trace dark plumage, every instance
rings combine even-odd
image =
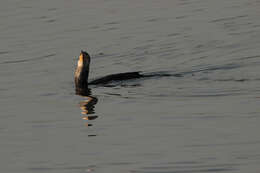
[[[131,79],[143,77],[142,76],[139,72],[127,72],[125,73],[121,73],[108,75],[104,77],[94,80],[90,82],[89,81],[89,85],[93,85],[106,84],[112,81],[119,81]]]

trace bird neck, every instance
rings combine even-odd
[[[83,89],[88,87],[88,83],[89,69],[89,64],[84,64],[83,62],[83,64],[80,62],[78,62],[78,65],[76,69],[74,78],[75,80],[75,84],[76,88],[80,88]]]

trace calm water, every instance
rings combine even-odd
[[[101,1],[81,0],[76,1],[60,0],[53,1],[17,0],[0,1],[0,154],[0,172],[11,173],[33,173],[37,172],[60,173],[108,172],[119,173],[125,172],[136,173],[216,173],[254,173],[260,170],[259,106],[260,102],[260,0],[220,0],[216,1],[198,0],[147,0],[139,1],[105,0]],[[183,77],[158,77],[142,80],[133,80],[108,87],[91,87],[91,98],[74,95],[73,73],[77,57],[82,49],[88,51],[92,57],[90,78],[95,78],[107,74],[130,71],[143,71],[147,73],[165,73],[170,74],[181,73]]]

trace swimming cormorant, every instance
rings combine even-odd
[[[76,71],[75,69],[74,79],[75,83],[76,91],[80,91],[85,90],[88,88],[88,85],[95,85],[106,84],[112,81],[118,81],[131,79],[143,77],[143,75],[138,72],[130,72],[114,74],[108,75],[98,79],[88,82],[89,73],[90,63],[91,59],[88,53],[84,51],[81,51],[78,61]]]

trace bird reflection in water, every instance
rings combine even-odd
[[[99,117],[98,116],[93,114],[95,114],[95,105],[97,104],[98,100],[96,97],[92,96],[91,95],[91,91],[88,87],[87,89],[76,89],[76,94],[81,96],[85,98],[85,100],[81,101],[79,104],[81,110],[82,110],[81,114],[83,115],[82,119],[87,121],[85,125],[88,126],[92,126],[94,125],[88,122],[94,120]]]

